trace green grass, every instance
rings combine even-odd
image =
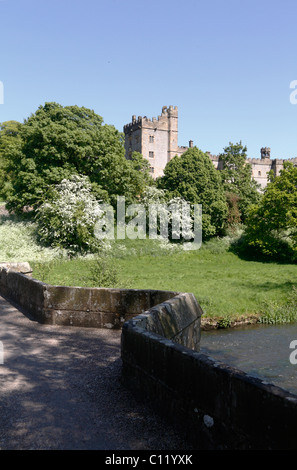
[[[260,314],[265,321],[271,323],[283,317],[293,318],[297,310],[296,299],[287,307],[283,308],[297,283],[297,265],[259,262],[243,260],[228,250],[230,240],[227,236],[224,240],[213,240],[203,245],[201,249],[196,251],[187,251],[180,249],[177,245],[161,244],[152,240],[120,240],[106,245],[104,255],[116,268],[118,281],[114,283],[114,287],[126,287],[144,289],[155,289],[193,292],[203,309],[205,317],[220,318],[231,320],[239,317]],[[88,286],[92,287],[98,285],[91,274],[94,266],[94,256],[81,257],[69,260],[64,252],[43,247],[37,244],[35,237],[35,225],[31,222],[21,222],[17,218],[1,216],[0,221],[0,261],[29,261],[33,269],[33,274],[35,278],[54,285]]]
[[[133,241],[127,240],[120,243],[115,243],[109,252],[109,256],[117,267],[119,280],[116,286],[143,289],[155,289],[193,292],[203,309],[206,317],[235,319],[241,316],[248,316],[262,313],[265,304],[271,302],[281,304],[285,302],[296,282],[297,266],[281,264],[245,261],[227,250],[221,242],[217,241],[207,244],[197,251],[167,250],[150,241]],[[47,265],[34,264],[34,271],[36,276],[51,284],[61,284],[87,286],[91,287],[96,285],[88,279],[90,268],[90,260],[82,259],[75,259],[48,263]]]

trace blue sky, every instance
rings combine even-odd
[[[270,146],[272,158],[297,157],[297,106],[290,103],[290,82],[297,79],[297,0],[268,1],[264,0],[136,0],[21,0],[0,0],[0,39],[1,43],[0,80],[4,86],[4,104],[0,104],[0,122],[13,119],[21,122],[47,101],[55,101],[63,105],[76,105],[90,108],[103,117],[105,122],[122,131],[123,125],[131,121],[132,114],[157,118],[163,105],[177,105],[179,110],[179,145],[187,145],[190,139],[202,150],[218,154],[231,142],[243,142],[248,148],[248,157],[260,157],[260,147]]]

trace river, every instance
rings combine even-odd
[[[221,329],[201,332],[201,346],[200,351],[215,359],[241,370],[252,376],[259,378],[264,381],[278,386],[292,393],[297,394],[297,364],[292,363],[297,356],[297,323],[292,324],[280,325],[259,325],[237,328]],[[290,343],[296,339],[296,345],[290,348]]]

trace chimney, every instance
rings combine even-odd
[[[193,142],[191,139],[189,142],[189,148],[193,148]]]

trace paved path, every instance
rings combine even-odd
[[[184,450],[191,449],[173,429],[168,425],[151,409],[128,391],[121,385],[120,331],[86,328],[51,326],[43,325],[31,320],[0,296],[0,338],[4,351],[4,363],[0,365],[0,450],[71,450],[75,449],[112,450]]]

